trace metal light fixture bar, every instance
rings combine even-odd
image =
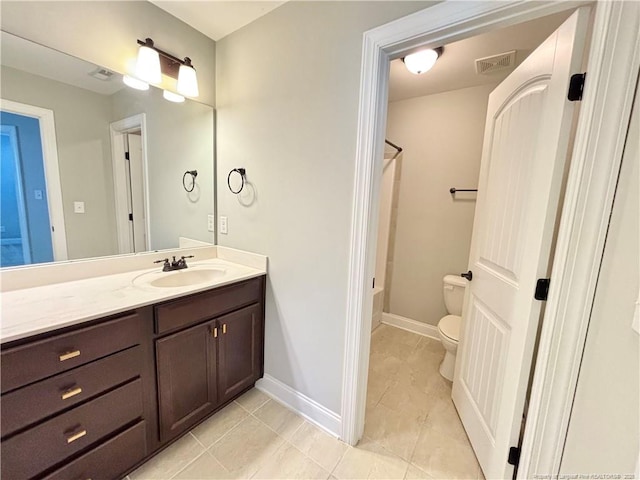
[[[161,69],[162,73],[176,79],[178,78],[179,68],[182,65],[188,66],[194,68],[189,57],[181,59],[158,48],[154,44],[153,40],[151,38],[147,38],[143,41],[138,39],[137,42],[140,46],[145,46],[158,52],[160,59]]]

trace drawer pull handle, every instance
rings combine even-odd
[[[87,430],[83,430],[69,437],[67,437],[67,444],[69,444],[81,438],[87,434]]]
[[[222,329],[222,333],[225,334],[227,333],[227,325],[225,324],[223,324]]]
[[[213,337],[216,338],[218,337],[218,328],[216,327],[214,327],[212,333],[213,333]]]
[[[80,350],[74,350],[76,351],[71,351],[63,354],[59,356],[59,361],[61,362],[80,356]]]
[[[81,387],[77,387],[64,392],[61,396],[62,400],[65,400],[72,397],[82,393],[82,389]]]

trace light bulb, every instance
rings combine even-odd
[[[436,62],[439,56],[438,51],[431,49],[427,49],[405,56],[403,60],[407,69],[414,74],[421,74],[426,72],[432,68]]]
[[[136,77],[148,83],[160,83],[162,79],[159,55],[157,51],[149,46],[144,45],[139,48],[135,72]]]
[[[177,89],[180,94],[190,97],[198,97],[199,93],[196,72],[190,63],[180,66],[178,76]]]
[[[149,89],[149,85],[148,83],[138,79],[129,75],[124,75],[123,78],[123,82],[128,86],[135,89],[140,90],[147,90]]]
[[[176,103],[181,103],[185,101],[185,97],[183,96],[167,90],[163,90],[163,97],[167,100]]]

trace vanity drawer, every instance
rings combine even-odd
[[[143,410],[142,391],[142,381],[138,379],[121,387],[4,441],[0,445],[2,474],[3,478],[31,478],[105,437],[120,428],[142,417]]]
[[[99,324],[6,350],[2,352],[0,357],[1,379],[1,390],[3,394],[11,390],[68,370],[140,343],[142,333],[141,324],[142,318],[134,313],[126,316]]]
[[[47,476],[43,480],[63,480],[76,479],[111,480],[116,479],[145,457],[147,452],[145,426],[146,422],[142,421],[119,434]]]
[[[142,363],[142,350],[140,346],[136,346],[53,377],[13,391],[2,396],[2,422],[0,426],[2,437],[33,424],[56,413],[85,401],[99,394],[124,383],[140,375],[140,367]]]
[[[156,334],[161,334],[221,315],[253,303],[259,302],[263,296],[263,278],[259,277],[242,283],[220,288],[163,304],[155,307]]]

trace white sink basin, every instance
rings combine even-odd
[[[209,267],[197,267],[171,272],[151,272],[136,277],[133,282],[136,285],[143,286],[147,285],[152,287],[161,288],[172,288],[190,286],[207,283],[211,282],[222,277],[226,274],[226,270],[221,268]]]

